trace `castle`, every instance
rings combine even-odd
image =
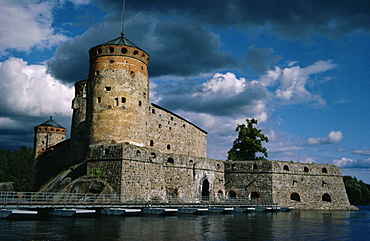
[[[66,140],[67,130],[51,119],[35,127],[35,139],[34,190],[38,190],[43,184],[63,170],[80,163],[84,163],[84,174],[90,174],[99,170],[106,178],[117,194],[135,197],[145,200],[157,199],[164,200],[171,198],[185,199],[190,197],[223,200],[231,198],[244,198],[269,203],[275,203],[283,207],[292,206],[299,209],[350,209],[343,181],[340,168],[333,165],[308,164],[261,160],[231,161],[214,160],[206,158],[207,132],[181,117],[149,101],[149,87],[148,66],[150,59],[149,54],[122,36],[92,48],[89,50],[90,64],[88,79],[75,83],[75,96],[72,102],[73,113],[70,139]]]

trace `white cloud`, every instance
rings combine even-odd
[[[365,155],[370,155],[370,148],[365,148],[361,149],[357,149],[352,151],[352,153],[356,154]]]
[[[18,1],[10,0],[1,0],[0,17],[0,55],[5,54],[6,49],[14,49],[20,51],[28,51],[35,46],[39,48],[47,48],[67,39],[67,37],[61,34],[55,33],[55,29],[52,27],[53,19],[52,11],[56,5],[56,1],[16,0]]]
[[[281,101],[285,104],[315,103],[321,106],[325,106],[326,102],[320,95],[311,93],[307,88],[308,80],[310,80],[310,76],[321,73],[336,67],[331,60],[324,61],[320,60],[312,65],[302,68],[298,65],[292,66],[297,63],[292,61],[288,67],[282,69],[276,66],[274,70],[269,70],[266,74],[260,77],[259,80],[262,86],[271,87],[275,85],[279,85],[275,91],[275,98]],[[328,77],[323,77],[326,79]]]
[[[46,66],[42,65],[26,65],[28,63],[18,58],[10,58],[7,61],[0,63],[0,112],[11,115],[16,114],[32,116],[49,115],[57,114],[67,116],[71,114],[71,109],[70,104],[74,94],[73,87],[64,85],[46,73]]]
[[[334,159],[333,164],[338,166],[342,168],[370,168],[370,158],[361,160],[357,160],[349,158],[343,157],[339,160],[335,160]]]
[[[322,137],[314,138],[312,137],[307,140],[306,144],[309,145],[319,145],[330,144],[334,144],[339,142],[343,139],[343,135],[342,132],[338,131],[331,131],[326,137]]]

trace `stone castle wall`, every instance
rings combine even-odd
[[[210,197],[215,197],[220,190],[224,194],[224,177],[223,162],[198,157],[164,153],[162,153],[155,149],[139,147],[127,144],[107,144],[105,145],[91,145],[88,159],[87,172],[91,173],[98,168],[102,170],[109,181],[114,185],[114,189],[123,196],[128,196],[146,200],[154,199],[163,200],[178,198],[184,200],[191,198],[202,196],[202,192],[204,188],[204,181],[209,183],[206,191]]]
[[[303,163],[294,163],[275,161],[274,160],[272,169],[273,173],[273,194],[273,201],[283,206],[292,206],[299,209],[314,209],[335,207],[335,209],[342,207],[347,208],[349,204],[342,177],[341,171],[339,167],[332,165],[313,164]]]
[[[173,153],[192,156],[206,157],[207,143],[207,133],[198,127],[173,113],[156,105],[152,104],[148,116],[148,128],[147,138],[149,147],[154,148],[165,153]]]

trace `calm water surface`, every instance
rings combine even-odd
[[[360,206],[361,211],[300,211],[269,213],[241,213],[219,214],[163,216],[155,215],[147,216],[113,217],[104,216],[92,218],[74,218],[54,217],[42,219],[24,220],[8,220],[0,219],[0,240],[251,240],[370,240],[370,206]]]

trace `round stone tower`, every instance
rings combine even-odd
[[[127,142],[136,145],[143,146],[146,141],[146,117],[149,107],[149,86],[148,71],[149,55],[144,51],[122,36],[100,45],[91,48],[89,52],[90,58],[90,69],[87,84],[87,98],[86,125],[88,136],[88,142],[91,144],[103,141],[107,143],[118,143]]]
[[[54,145],[65,140],[66,138],[67,129],[63,127],[57,123],[50,116],[50,119],[39,125],[35,127],[34,128],[34,146],[35,158],[37,157],[43,152]]]

